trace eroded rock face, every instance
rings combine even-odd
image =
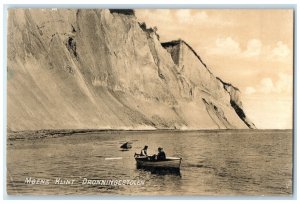
[[[181,40],[171,45],[161,44],[155,29],[147,28],[136,19],[132,10],[99,10],[85,9],[81,10],[69,9],[60,9],[56,10],[46,9],[11,9],[9,13],[8,26],[8,78],[7,82],[8,94],[8,127],[12,130],[47,129],[99,128],[104,129],[145,129],[166,128],[189,129],[242,128],[255,127],[245,115],[237,91],[216,78],[189,45]]]

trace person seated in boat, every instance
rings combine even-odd
[[[158,150],[158,154],[156,155],[156,159],[157,161],[161,161],[166,160],[166,155],[164,151],[163,152],[163,148],[159,147]]]
[[[141,151],[140,155],[143,156],[148,156],[147,151],[148,147],[146,144],[143,149]]]

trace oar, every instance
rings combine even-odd
[[[121,157],[114,157],[110,158],[105,158],[105,160],[119,160],[123,158]]]

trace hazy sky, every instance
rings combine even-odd
[[[162,42],[181,38],[191,45],[197,52],[215,75],[236,86],[241,90],[243,105],[246,113],[258,128],[292,128],[293,86],[293,10],[269,10],[265,9],[257,10],[238,9],[234,10],[220,9],[216,10],[210,9],[203,10],[175,9],[169,10],[165,9],[157,10],[136,10],[136,15],[139,21],[145,21],[148,26],[156,26]]]

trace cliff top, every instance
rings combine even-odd
[[[108,10],[112,13],[115,13],[127,15],[131,15],[135,16],[135,11],[132,9],[110,9]]]
[[[201,58],[196,52],[188,43],[181,39],[177,39],[179,40],[168,41],[170,42],[164,42],[160,44],[164,47],[164,48],[172,46],[175,46],[181,43],[184,43],[193,53],[199,60],[203,65],[209,72],[210,73],[212,74],[210,70],[209,70],[207,66],[203,61]]]

